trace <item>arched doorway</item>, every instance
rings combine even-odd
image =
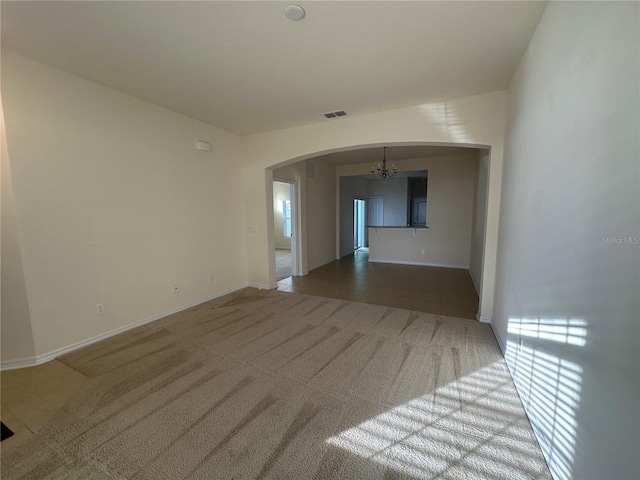
[[[474,260],[468,262],[469,270],[475,269],[472,276],[480,297],[480,307],[478,311],[478,320],[488,320],[492,306],[493,276],[496,265],[490,265],[487,273],[485,252],[487,245],[487,215],[489,191],[489,177],[488,170],[490,158],[490,148],[482,145],[440,144],[425,142],[413,142],[409,143],[394,143],[359,145],[323,151],[295,158],[279,163],[268,169],[272,175],[275,170],[285,167],[295,171],[301,179],[300,186],[301,198],[305,199],[307,192],[307,182],[315,182],[314,175],[323,162],[331,158],[340,157],[339,165],[341,169],[352,160],[359,164],[367,163],[366,170],[371,169],[371,158],[362,160],[362,153],[386,146],[391,153],[391,160],[393,160],[393,148],[398,152],[404,152],[402,158],[407,159],[431,151],[431,155],[444,155],[451,150],[477,153],[478,165],[484,160],[485,171],[477,176],[485,183],[476,187],[476,203],[474,207],[474,243],[473,250]],[[301,207],[299,214],[301,230],[300,263],[305,265],[302,274],[307,273],[306,268],[310,263],[309,254],[312,262],[316,253],[315,249],[308,250],[306,240],[307,230],[305,208]],[[341,225],[337,207],[335,220],[336,226],[335,244],[336,258],[340,258],[340,250],[339,246],[341,231],[345,229],[345,225]],[[340,176],[336,173],[336,204],[340,203],[339,192]],[[275,288],[275,273],[270,284],[270,288]],[[348,235],[352,235],[353,225],[348,225]],[[275,271],[275,263],[269,269]],[[487,284],[487,277],[492,282]],[[352,204],[354,199],[348,199]]]

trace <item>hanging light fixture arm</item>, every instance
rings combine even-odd
[[[386,179],[394,178],[397,174],[397,170],[395,164],[392,164],[392,170],[387,169],[386,160],[386,147],[383,147],[383,159],[382,164],[378,163],[378,165],[371,168],[371,172],[372,176],[381,178]]]

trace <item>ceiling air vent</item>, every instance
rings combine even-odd
[[[342,111],[338,111],[326,113],[322,114],[327,118],[335,118],[345,116],[347,115],[345,111],[341,110]]]

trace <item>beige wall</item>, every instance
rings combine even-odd
[[[251,283],[269,285],[269,278],[275,278],[275,264],[270,260],[273,236],[266,227],[273,221],[263,213],[271,204],[272,176],[264,171],[273,165],[283,166],[321,154],[372,146],[393,145],[439,144],[471,146],[491,146],[487,225],[485,240],[485,267],[483,273],[483,288],[481,296],[481,315],[489,319],[492,313],[493,293],[501,179],[506,92],[495,92],[445,102],[422,105],[358,117],[348,117],[316,124],[244,137],[247,155],[243,180],[246,204],[255,207],[246,210],[246,225],[256,229],[247,233],[248,276]]]
[[[239,137],[15,54],[2,52],[2,86],[9,155],[16,207],[15,224],[3,222],[3,247],[7,238],[20,238],[23,271],[36,356],[42,355],[115,329],[191,304],[246,284],[246,225],[239,171],[242,150]],[[3,283],[3,327],[5,311],[26,313],[21,296],[6,298]],[[213,153],[201,153],[193,147],[197,138],[212,142]],[[11,352],[13,359],[31,355],[27,347]],[[96,303],[104,303],[105,314],[96,315]],[[20,332],[11,341],[26,344]],[[172,293],[173,284],[179,284],[179,293]]]
[[[308,267],[310,271],[336,259],[336,170],[335,166],[326,162],[314,162],[314,176],[306,179],[307,249],[307,255]]]
[[[29,307],[22,263],[22,255],[17,227],[17,217],[13,191],[12,178],[8,152],[3,110],[0,110],[1,158],[1,169],[0,173],[1,185],[1,256],[0,260],[1,278],[0,323],[1,339],[1,359],[3,363],[15,359],[34,356],[35,352]]]
[[[284,219],[282,209],[282,200],[290,200],[290,185],[286,183],[274,182],[273,189],[274,227],[274,235],[275,247],[279,249],[291,249],[291,237],[284,237]]]
[[[549,2],[510,86],[501,217],[497,292],[493,325],[503,345],[523,402],[556,478],[640,478],[640,159],[640,4],[636,2]]]

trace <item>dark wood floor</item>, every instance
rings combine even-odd
[[[354,254],[335,261],[314,270],[304,277],[289,277],[278,282],[278,290],[315,295],[386,306],[404,308],[417,311],[471,319],[476,319],[478,308],[478,296],[468,270],[448,268],[376,263],[368,263],[368,250],[359,250]]]

